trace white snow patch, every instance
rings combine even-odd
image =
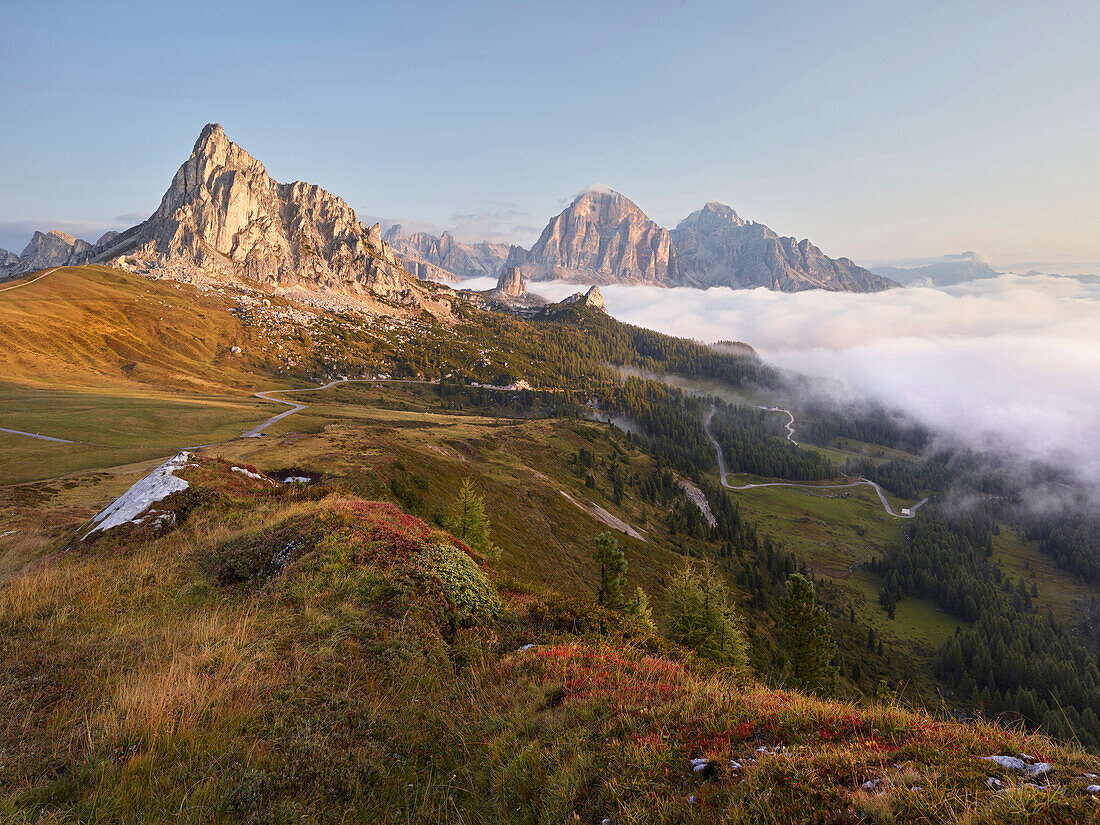
[[[1100,793],[1100,785],[1094,785],[1090,785],[1086,788],[1086,792],[1091,793]]]
[[[295,476],[285,478],[283,482],[284,484],[295,483],[299,483],[306,484],[310,483],[312,479],[309,477]]]
[[[11,530],[3,533],[0,533],[0,538],[17,533],[19,531],[15,530]]]
[[[252,479],[271,482],[271,481],[261,474],[250,471],[245,468],[233,466],[232,471],[240,473]]]
[[[125,493],[92,519],[95,526],[81,538],[86,538],[93,533],[108,530],[127,523],[137,523],[137,518],[152,505],[189,486],[188,482],[175,477],[174,473],[187,465],[190,454],[185,451],[181,451],[136,483]]]

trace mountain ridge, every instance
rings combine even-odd
[[[895,287],[899,284],[855,264],[849,258],[830,258],[809,241],[780,236],[764,224],[745,221],[729,206],[713,200],[683,219],[673,231],[661,227],[623,194],[603,188],[592,188],[579,195],[566,209],[551,219],[530,251],[514,246],[504,266],[517,267],[529,281],[558,280],[605,284],[623,283],[665,286],[753,288],[764,287],[779,291],[822,289],[832,291],[873,292]]]

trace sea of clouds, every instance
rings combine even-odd
[[[700,341],[735,340],[749,343],[770,363],[823,379],[844,393],[867,397],[898,407],[953,439],[976,447],[1008,448],[1020,455],[1074,468],[1089,484],[1100,487],[1100,284],[1069,277],[1004,275],[946,287],[912,287],[871,294],[812,291],[796,293],[718,288],[703,290],[611,285],[601,288],[610,313],[620,320]],[[536,283],[531,289],[553,301],[578,290],[574,284]]]

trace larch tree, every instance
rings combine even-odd
[[[747,645],[740,621],[733,606],[730,602],[725,584],[718,573],[707,563],[698,570],[689,564],[674,575],[669,585],[666,618],[667,634],[670,640],[694,651],[701,656],[725,665],[744,666],[747,661]]]

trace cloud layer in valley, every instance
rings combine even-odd
[[[601,288],[610,312],[620,320],[707,342],[731,338],[752,344],[767,361],[801,372],[833,380],[852,391],[898,406],[937,429],[976,446],[1008,446],[1023,455],[1073,467],[1094,485],[1100,486],[1100,285],[1073,278],[1007,275],[941,288],[917,287],[870,294],[812,291],[790,294],[766,290],[668,289],[611,285]],[[578,289],[577,285],[538,282],[532,290],[556,300]]]

